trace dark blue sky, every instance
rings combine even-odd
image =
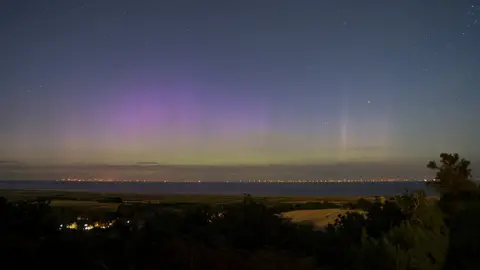
[[[441,151],[457,152],[471,158],[479,156],[480,108],[480,1],[443,1],[377,1],[289,0],[195,1],[99,0],[81,1],[5,0],[0,5],[0,127],[0,159],[34,162],[68,162],[131,163],[142,161],[172,164],[238,164],[368,162],[420,162],[437,157]]]

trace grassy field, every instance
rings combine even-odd
[[[48,198],[54,200],[60,200],[93,201],[110,197],[121,197],[124,201],[137,202],[168,203],[194,203],[217,204],[222,204],[239,202],[243,199],[243,195],[184,195],[162,194],[149,194],[127,193],[98,193],[83,191],[44,190],[0,190],[0,197],[4,197],[11,201],[22,200],[30,200],[38,198]],[[333,203],[344,204],[356,201],[362,197],[338,197],[340,196],[324,197],[286,196],[254,196],[255,199],[262,201],[268,204],[285,203],[295,203],[318,202],[327,201]],[[373,197],[363,197],[368,200],[373,200]]]
[[[185,195],[159,194],[117,193],[99,193],[84,191],[42,190],[0,190],[0,197],[4,197],[11,201],[26,200],[33,200],[42,198],[51,200],[51,206],[59,211],[63,211],[69,209],[84,213],[96,213],[115,212],[121,203],[109,202],[102,202],[101,199],[119,197],[125,202],[167,204],[177,205],[184,204],[225,204],[241,202],[243,199],[243,195]],[[322,228],[334,222],[338,215],[354,211],[358,212],[361,210],[351,210],[343,209],[347,204],[356,202],[361,198],[371,201],[375,200],[375,197],[341,197],[337,196],[333,197],[279,196],[254,196],[255,199],[268,205],[283,204],[297,204],[329,202],[332,206],[328,209],[296,210],[282,213],[283,216],[295,222],[309,223],[318,228]],[[429,199],[439,199],[434,196]]]
[[[120,197],[125,202],[172,204],[183,204],[188,203],[197,204],[225,204],[241,202],[244,195],[181,195],[159,194],[113,193],[98,193],[83,191],[41,190],[0,190],[0,197],[4,197],[11,201],[24,200],[34,200],[40,198],[50,199],[52,207],[60,210],[63,208],[73,209],[82,212],[115,212],[121,203],[107,202],[101,202],[97,201],[105,198]],[[291,196],[254,196],[255,199],[270,205],[285,203],[301,204],[311,202],[327,202],[337,204],[338,208],[311,210],[299,210],[284,212],[283,216],[290,219],[294,222],[305,222],[312,223],[315,227],[322,228],[328,224],[333,223],[339,214],[344,214],[349,211],[356,211],[352,210],[341,209],[342,205],[355,202],[361,198],[374,201],[375,197],[309,197],[299,196],[295,197]]]
[[[64,200],[52,200],[51,205],[51,206],[55,208],[56,207],[69,208],[77,210],[83,210],[99,212],[115,212],[120,204],[121,203],[105,203],[93,201],[86,201]]]
[[[319,210],[298,210],[294,211],[286,212],[282,214],[285,218],[289,218],[294,222],[303,222],[312,223],[315,227],[319,228],[323,228],[329,224],[333,223],[339,214],[345,214],[348,212],[360,212],[356,210],[336,209],[321,209]]]

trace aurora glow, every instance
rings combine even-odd
[[[5,38],[0,49],[0,159],[36,163],[61,163],[84,162],[119,164],[133,164],[138,161],[165,164],[233,165],[256,164],[330,164],[338,162],[421,163],[445,151],[458,152],[471,159],[480,156],[479,140],[480,62],[480,25],[467,26],[473,19],[467,12],[478,7],[474,1],[303,1],[259,0],[227,1],[160,1],[94,0],[86,1],[6,0],[0,9],[0,36]]]

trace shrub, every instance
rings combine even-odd
[[[438,270],[443,268],[448,246],[448,232],[442,218],[443,216],[440,210],[437,206],[427,206],[413,214],[410,220],[405,221],[391,229],[380,238],[373,238],[364,233],[362,239],[362,245],[356,250],[357,256],[355,265],[356,269],[363,270],[381,270],[385,269],[404,270],[416,269],[417,270]]]

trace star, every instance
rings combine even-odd
[[[370,100],[366,102],[369,104],[372,102]]]

